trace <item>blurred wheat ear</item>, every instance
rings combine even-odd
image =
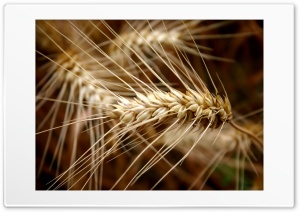
[[[263,123],[262,111],[263,103],[262,84],[263,80],[262,67],[262,28],[259,21],[141,21],[36,21],[36,94],[36,189],[83,189],[87,190],[112,189],[121,190],[126,189],[139,190],[160,189],[164,190],[193,189],[215,189],[219,190],[242,189],[262,189],[263,163]],[[226,125],[232,122],[236,116],[238,118],[233,125],[236,129]],[[239,114],[249,114],[245,119]],[[220,81],[212,73],[218,73]]]

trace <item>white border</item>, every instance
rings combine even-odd
[[[214,207],[225,206],[271,206],[291,207],[294,203],[294,48],[294,5],[245,5],[230,4],[232,5],[168,4],[125,4],[69,5],[65,4],[57,5],[22,5],[5,5],[4,12],[4,99],[5,120],[4,129],[4,206],[116,206],[210,206]],[[35,116],[35,19],[156,19],[264,19],[264,148],[265,154],[264,173],[264,191],[147,191],[141,192],[125,191],[85,191],[81,192],[55,191],[35,191],[35,150],[34,146]]]

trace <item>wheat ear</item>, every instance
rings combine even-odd
[[[157,56],[153,49],[158,52],[161,51],[161,45],[167,48],[176,45],[179,50],[196,55],[198,55],[198,51],[194,48],[194,44],[190,36],[189,32],[193,35],[195,39],[212,39],[236,36],[238,35],[204,35],[206,32],[216,28],[219,28],[230,23],[225,21],[207,26],[201,26],[203,21],[198,20],[186,21],[168,21],[152,20],[148,21],[126,21],[122,28],[117,34],[109,25],[104,22],[102,23],[117,37],[111,41],[109,45],[109,54],[116,59],[117,57],[125,59],[119,56],[125,53],[131,55],[132,53],[131,48],[140,53],[141,56],[147,61],[151,62],[151,58]],[[202,56],[206,59],[211,59],[225,61],[232,61],[232,60],[215,56],[211,54],[202,52]],[[210,51],[211,49],[205,46],[197,45],[197,47],[203,50]],[[244,36],[247,34],[239,35],[240,36]]]
[[[199,125],[205,127],[210,126],[210,128],[216,129],[225,122],[231,121],[232,115],[230,103],[227,97],[223,99],[218,95],[216,96],[210,93],[197,92],[191,89],[187,90],[185,94],[177,90],[173,89],[169,92],[158,91],[152,92],[147,92],[145,96],[139,92],[134,100],[129,100],[124,98],[120,98],[118,104],[111,105],[114,109],[107,113],[108,116],[119,119],[121,122],[133,125],[145,122],[149,123],[150,121],[157,124],[161,122],[168,121],[171,119],[177,118],[187,123],[195,122],[195,125]]]
[[[48,61],[44,70],[39,70],[47,73],[37,86],[37,105],[36,110],[39,110],[47,102],[54,102],[49,111],[39,125],[37,129],[37,136],[44,132],[48,133],[44,151],[40,163],[37,173],[38,177],[44,167],[45,160],[49,151],[50,144],[52,143],[53,131],[59,129],[59,137],[55,147],[50,168],[56,163],[56,175],[58,175],[59,170],[64,168],[66,164],[62,164],[61,160],[69,156],[70,166],[75,162],[76,154],[80,135],[84,127],[88,128],[88,132],[90,135],[90,147],[104,132],[102,119],[95,119],[95,114],[101,115],[106,106],[115,102],[115,96],[100,86],[105,83],[96,79],[91,70],[95,70],[95,60],[97,59],[92,60],[86,57],[87,54],[93,54],[88,50],[79,52],[75,49],[64,49],[37,24],[37,30],[41,33],[59,49],[64,53],[56,53],[57,56],[53,59],[37,50],[37,54]],[[59,111],[64,114],[63,123],[58,126],[56,121]],[[51,123],[47,130],[42,130],[44,125],[51,118]],[[100,177],[96,174],[94,178],[97,183]],[[83,46],[82,41],[78,41],[76,45]],[[69,143],[67,137],[70,132],[73,134],[69,136]],[[101,73],[104,80],[106,74]],[[63,150],[66,145],[71,147]],[[111,89],[114,85],[109,84]],[[54,27],[47,22],[50,27]],[[98,149],[99,145],[94,147]],[[102,126],[97,128],[94,126]],[[71,168],[70,172],[74,171]],[[72,183],[70,180],[69,185]]]

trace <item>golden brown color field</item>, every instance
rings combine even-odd
[[[87,190],[151,190],[263,190],[263,21],[257,20],[183,20],[138,20],[134,21],[116,20],[37,20],[36,28],[36,189]]]

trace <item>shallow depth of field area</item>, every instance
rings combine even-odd
[[[183,190],[263,190],[263,29],[263,21],[259,20],[132,20],[128,21],[124,20],[36,20],[36,165],[36,190],[43,190]]]

